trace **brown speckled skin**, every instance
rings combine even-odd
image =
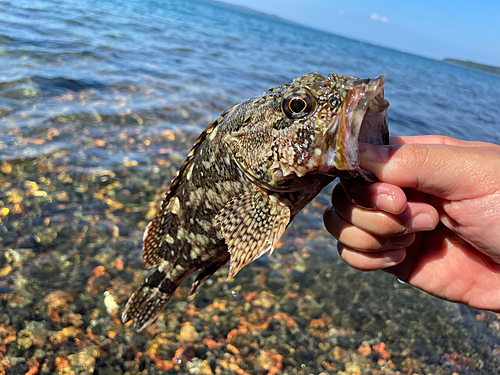
[[[130,299],[123,313],[123,321],[133,319],[138,332],[152,323],[165,307],[178,285],[189,275],[199,269],[191,294],[232,257],[230,276],[265,252],[272,251],[284,229],[297,213],[333,179],[337,169],[332,160],[336,151],[335,138],[341,112],[353,104],[345,103],[350,90],[361,81],[354,77],[331,75],[327,78],[315,73],[310,73],[295,80],[290,84],[270,90],[262,95],[235,106],[225,112],[201,134],[173,181],[164,199],[161,209],[144,234],[143,256],[146,268],[157,267],[156,271],[148,277]],[[305,111],[291,117],[282,107],[291,99],[305,95],[312,98]],[[299,101],[291,104],[300,105],[304,102]]]

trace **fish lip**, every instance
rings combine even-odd
[[[322,162],[321,173],[340,176],[344,170],[349,176],[361,176],[367,180],[372,181],[376,178],[370,173],[361,169],[359,165],[359,143],[388,144],[389,140],[387,110],[389,103],[385,100],[383,86],[385,82],[385,76],[380,76],[374,79],[357,80],[352,82],[352,86],[347,95],[337,119],[336,132],[336,140],[330,140],[331,144]]]

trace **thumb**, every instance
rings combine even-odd
[[[360,148],[360,166],[364,169],[373,172],[380,181],[396,185],[403,188],[410,188],[445,199],[455,200],[475,197],[473,192],[484,193],[492,188],[492,186],[498,187],[500,183],[500,153],[497,148],[489,147],[466,147],[454,145],[432,144],[409,144],[389,146],[376,146],[369,144],[364,144]]]

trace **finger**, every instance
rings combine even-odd
[[[392,249],[395,249],[411,245],[415,237],[412,233],[399,236],[390,237],[378,236],[368,232],[353,225],[340,216],[333,208],[330,208],[325,211],[324,216],[325,227],[338,241],[351,248],[368,252],[375,252]]]
[[[500,147],[500,146],[493,144],[484,142],[472,141],[465,141],[456,139],[449,137],[438,135],[428,135],[424,136],[401,136],[403,137],[396,136],[390,137],[390,145],[415,144],[434,144],[449,145],[465,147]]]
[[[421,232],[416,234],[416,236],[412,244],[406,247],[406,254],[405,259],[401,262],[393,266],[384,269],[385,272],[395,275],[399,279],[403,281],[407,282],[411,274],[414,269],[414,267],[421,255],[425,251],[425,247],[423,244],[424,240],[433,234],[433,232]]]
[[[396,236],[421,231],[431,230],[435,228],[439,221],[439,215],[436,209],[432,206],[426,203],[418,202],[409,202],[403,212],[398,215],[393,215],[385,212],[366,209],[358,206],[352,203],[347,198],[343,189],[335,188],[332,194],[332,205],[336,213],[352,225],[370,233],[374,235],[386,237]]]
[[[350,248],[339,242],[338,245],[338,250],[341,258],[352,267],[362,271],[371,271],[383,269],[394,266],[400,263],[404,260],[406,253],[405,249],[403,248],[372,253],[363,252]]]
[[[352,179],[341,179],[341,187],[338,183],[333,191],[343,189],[350,200],[350,201],[359,206],[371,209],[381,210],[393,214],[400,214],[406,207],[406,196],[402,189],[394,185],[378,182],[374,183],[362,182]]]
[[[360,162],[361,167],[374,173],[380,181],[406,188],[413,188],[421,192],[437,196],[441,198],[454,200],[475,198],[470,195],[480,187],[481,194],[493,189],[500,185],[500,149],[485,147],[463,147],[447,145],[425,144],[413,144],[393,146],[376,146],[365,144],[361,147]]]

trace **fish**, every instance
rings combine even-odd
[[[147,226],[144,233],[142,255],[145,268],[156,268],[130,297],[122,313],[122,322],[133,321],[134,328],[139,332],[154,322],[167,305],[176,289],[186,277],[197,272],[190,293],[190,297],[217,271],[229,261],[228,281],[244,267],[267,252],[270,256],[289,223],[320,191],[337,177],[376,181],[375,176],[359,167],[359,142],[378,145],[389,144],[387,111],[389,104],[384,97],[384,75],[373,79],[331,74],[325,77],[317,73],[308,73],[282,86],[271,89],[225,111],[201,133],[173,180],[154,219]]]

